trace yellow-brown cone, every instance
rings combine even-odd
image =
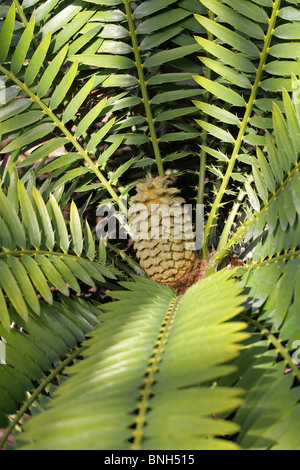
[[[199,268],[199,258],[194,250],[192,222],[187,213],[185,217],[185,224],[183,229],[183,206],[186,200],[176,195],[181,191],[176,188],[169,188],[169,183],[165,178],[157,177],[136,185],[137,194],[130,199],[135,208],[142,208],[136,213],[139,217],[139,223],[144,225],[143,235],[137,240],[136,231],[138,226],[136,215],[132,215],[130,219],[130,225],[135,231],[135,237],[134,247],[141,266],[149,277],[156,281],[176,289],[177,283],[182,284],[181,280],[195,278],[191,275],[194,270]],[[135,206],[140,203],[144,206]],[[165,217],[166,213],[170,217]]]

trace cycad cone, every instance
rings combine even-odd
[[[169,183],[164,177],[157,177],[136,185],[137,194],[131,198],[132,206],[137,212],[130,217],[130,225],[135,233],[134,247],[141,266],[149,277],[156,281],[174,288],[192,271],[198,257],[194,249],[192,222],[187,213],[183,216],[184,199],[176,195],[181,191],[175,188],[169,188]],[[145,226],[139,238],[137,227],[138,223]],[[146,209],[143,211],[138,211],[138,207]],[[168,213],[169,217],[162,217]]]

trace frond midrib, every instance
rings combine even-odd
[[[155,381],[155,377],[158,371],[158,363],[162,360],[165,349],[165,345],[174,321],[179,304],[182,296],[175,296],[170,303],[170,305],[164,320],[156,342],[154,350],[145,373],[146,376],[141,386],[142,390],[140,394],[140,400],[137,406],[138,413],[135,419],[135,424],[136,426],[132,434],[133,440],[131,447],[131,450],[141,450],[142,447],[143,433],[146,422],[146,416],[150,406],[149,402],[152,392],[152,388]]]
[[[11,256],[17,257],[21,257],[22,255],[37,256],[35,255],[52,256],[56,256],[60,258],[68,258],[76,260],[82,258],[83,258],[92,263],[96,263],[99,264],[99,261],[95,260],[93,260],[85,256],[79,256],[74,253],[74,254],[69,253],[65,253],[61,251],[48,250],[34,249],[9,250],[8,250],[6,248],[5,251],[0,252],[0,259],[12,257]]]
[[[38,386],[28,397],[24,402],[21,407],[10,422],[3,434],[0,440],[0,449],[3,448],[9,436],[15,429],[18,424],[25,414],[35,402],[38,398],[45,390],[64,370],[67,367],[82,354],[85,348],[80,346],[74,351],[70,351],[66,358],[59,363],[41,382]]]
[[[270,46],[281,2],[281,0],[276,0],[273,4],[272,8],[273,8],[271,17],[269,20],[268,30],[265,39],[263,49],[260,55],[260,59],[258,67],[256,71],[256,76],[255,81],[252,87],[250,98],[246,106],[246,111],[240,127],[237,139],[235,140],[234,147],[230,160],[220,188],[215,199],[207,221],[204,233],[204,242],[203,255],[207,260],[209,255],[207,245],[208,239],[215,217],[217,211],[221,203],[233,171],[248,123],[248,119],[250,118],[256,98],[259,87],[268,55],[268,51]]]
[[[42,110],[61,131],[77,150],[79,153],[88,164],[91,169],[97,176],[102,184],[112,197],[113,199],[126,214],[126,208],[122,201],[114,190],[112,186],[99,169],[97,165],[96,165],[73,135],[45,103],[27,87],[27,85],[21,81],[12,73],[0,64],[0,70],[2,74],[14,82],[17,86],[27,94],[31,100],[39,106]]]

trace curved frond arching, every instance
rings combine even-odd
[[[300,373],[291,353],[291,346],[286,346],[260,322],[255,320],[249,315],[242,315],[243,319],[249,322],[249,331],[252,337],[244,342],[245,346],[240,356],[231,363],[238,368],[236,372],[220,380],[219,385],[242,388],[246,390],[245,400],[233,418],[234,422],[240,425],[241,429],[236,440],[243,450],[276,450],[280,449],[295,450],[299,448],[299,443],[293,432],[299,425],[299,395],[300,391],[299,384]],[[274,348],[269,348],[270,342]]]
[[[0,130],[2,137],[13,138],[1,151],[3,155],[14,151],[13,162],[17,159],[20,152],[31,151],[30,156],[24,160],[20,166],[27,166],[49,156],[50,153],[67,145],[72,149],[64,155],[64,162],[57,166],[52,163],[52,168],[63,168],[66,172],[66,181],[83,175],[89,171],[100,179],[101,184],[118,204],[122,206],[120,200],[113,187],[91,158],[91,154],[99,143],[106,135],[114,121],[103,127],[100,133],[92,133],[90,145],[85,149],[78,140],[79,135],[75,136],[67,127],[67,123],[72,119],[76,118],[76,113],[95,86],[93,77],[77,90],[80,76],[77,60],[66,69],[67,54],[68,50],[67,35],[68,28],[63,29],[64,41],[60,44],[57,53],[53,55],[50,29],[46,32],[41,30],[42,39],[36,47],[36,39],[34,35],[35,19],[33,15],[28,23],[21,8],[18,12],[24,20],[24,30],[18,41],[15,51],[11,57],[14,46],[10,32],[14,32],[15,24],[15,3],[13,3],[3,25],[4,30],[3,37],[4,51],[1,56],[0,73],[3,78],[4,88],[3,96],[0,101],[2,117]],[[100,112],[98,107],[93,114],[89,114],[89,119],[85,129],[93,124]],[[66,15],[64,11],[59,13],[62,23],[58,22],[57,27],[63,26],[72,16]],[[74,20],[79,29],[86,23],[91,15],[82,15],[79,22]],[[83,160],[88,163],[88,168],[80,166],[75,173],[71,167]],[[17,108],[18,115],[10,118],[12,108]],[[63,67],[65,73],[61,80],[60,73]],[[17,102],[22,97],[22,108]],[[6,62],[11,60],[11,65],[7,68]],[[25,58],[29,62],[24,69]],[[75,33],[76,28],[70,29]],[[68,100],[71,92],[72,99]],[[75,8],[68,8],[74,12]],[[56,40],[60,33],[53,39]],[[64,107],[62,112],[59,107]],[[102,104],[103,109],[106,100]]]
[[[266,155],[257,147],[257,157],[252,157],[252,175],[253,183],[245,182],[245,195],[247,195],[250,207],[246,209],[247,217],[242,226],[238,227],[227,244],[220,242],[217,254],[213,257],[212,264],[220,259],[234,244],[242,241],[246,242],[253,240],[251,246],[253,250],[252,259],[256,261],[261,261],[291,249],[296,250],[299,245],[299,172],[300,168],[299,161],[300,142],[298,138],[300,131],[300,125],[296,117],[296,106],[287,92],[283,90],[284,115],[275,103],[273,111],[274,135],[266,133]],[[292,81],[296,80],[295,76]]]
[[[240,311],[243,299],[240,295],[235,282],[231,280],[231,273],[224,271],[217,275],[218,281],[217,286],[210,278],[194,286],[182,297],[174,297],[174,292],[168,288],[146,279],[136,278],[136,283],[123,283],[127,290],[113,293],[117,301],[104,306],[103,322],[92,334],[92,338],[86,343],[85,360],[70,369],[72,377],[61,386],[58,394],[44,413],[37,416],[27,423],[25,433],[19,437],[28,444],[24,448],[97,449],[234,449],[236,445],[218,437],[222,433],[233,433],[238,430],[228,422],[212,418],[212,414],[231,410],[241,403],[240,390],[232,391],[228,388],[212,388],[206,384],[233,371],[225,363],[238,355],[240,349],[239,342],[245,338],[243,322],[226,322]],[[57,427],[64,431],[57,438]],[[89,429],[88,435],[82,432],[87,425]],[[97,374],[93,372],[97,363]],[[181,426],[184,415],[185,425]],[[203,300],[199,306],[199,298]]]
[[[45,372],[57,369],[57,376],[65,360],[70,363],[67,358],[72,356],[74,361],[81,352],[80,343],[85,340],[86,335],[99,323],[98,316],[102,313],[98,308],[86,302],[68,299],[68,303],[64,306],[56,301],[52,307],[42,302],[39,317],[32,312],[27,322],[22,321],[12,310],[11,315],[23,331],[13,328],[8,332],[0,324],[0,335],[4,344],[5,358],[5,363],[0,365],[0,384],[1,396],[0,427],[6,427],[9,422],[9,416],[17,412],[19,403],[27,402],[26,392],[35,393],[37,381],[41,394],[50,382]],[[56,379],[54,374],[52,380]],[[26,411],[26,404],[23,413]],[[18,417],[23,418],[22,414]]]
[[[259,319],[272,325],[272,331],[278,332],[280,339],[286,341],[298,334],[299,330],[298,307],[298,296],[299,246],[300,242],[299,231],[299,177],[300,164],[299,166],[300,143],[298,137],[300,133],[300,123],[295,119],[296,113],[295,105],[288,94],[284,89],[283,96],[285,118],[275,103],[273,112],[274,128],[274,137],[267,133],[266,142],[266,156],[258,147],[257,158],[253,157],[252,169],[253,173],[253,184],[247,183],[244,188],[251,206],[247,211],[247,219],[234,235],[224,251],[234,242],[246,242],[251,243],[242,257],[246,260],[246,266],[239,271],[243,277],[245,286],[249,292],[249,306],[255,315],[259,312]],[[222,249],[213,261],[217,261],[218,257],[222,256]]]
[[[180,116],[195,113],[196,108],[187,101],[190,97],[199,96],[199,88],[193,85],[192,72],[202,73],[200,68],[187,58],[199,49],[190,32],[200,29],[193,17],[193,13],[205,12],[205,9],[195,2],[191,5],[186,2],[179,2],[169,1],[160,3],[149,1],[140,3],[133,7],[127,0],[116,4],[103,4],[90,21],[90,29],[98,22],[103,21],[103,27],[97,36],[102,39],[102,44],[92,55],[82,51],[68,57],[73,61],[77,60],[85,66],[96,66],[102,69],[95,80],[105,88],[116,87],[125,89],[126,97],[120,110],[120,115],[112,129],[116,131],[118,135],[123,136],[124,142],[130,145],[150,143],[159,171],[163,176],[162,157],[168,157],[166,143],[199,137],[199,133],[192,124],[184,128],[180,126]],[[111,111],[117,116],[119,105],[112,104]],[[159,123],[163,123],[168,132],[161,133]],[[161,67],[167,65],[169,70],[161,73]],[[108,136],[108,141],[115,141],[116,136]],[[132,126],[135,126],[135,133],[131,132]],[[163,50],[167,44],[169,51]],[[168,112],[164,112],[168,103]],[[187,80],[190,84],[184,85]]]
[[[237,174],[242,181],[243,176],[237,165],[242,150],[250,145],[264,146],[266,142],[265,131],[273,128],[274,120],[269,119],[272,108],[273,93],[285,89],[292,91],[290,76],[291,72],[297,73],[298,63],[286,52],[288,48],[281,42],[280,34],[281,26],[289,27],[290,25],[279,25],[278,13],[282,4],[281,0],[265,5],[249,5],[245,2],[220,2],[213,0],[200,0],[211,12],[211,17],[196,14],[196,19],[207,31],[207,38],[201,36],[195,37],[206,53],[202,60],[208,71],[205,76],[194,76],[195,80],[205,89],[210,98],[196,104],[204,114],[205,118],[197,121],[203,129],[205,140],[202,150],[203,160],[207,153],[217,158],[220,169],[211,166],[211,171],[220,178],[220,186],[209,215],[205,230],[205,242],[203,254],[208,260],[208,250],[207,245],[220,205],[228,189],[229,182]],[[272,70],[278,66],[283,71],[284,77],[275,78]],[[287,68],[277,60],[287,58]],[[205,174],[203,170],[199,176],[203,186]],[[229,121],[231,125],[230,130],[221,128]],[[210,151],[207,141],[212,142],[214,152]],[[226,243],[225,232],[221,242]],[[281,110],[284,104],[278,101]],[[227,160],[224,165],[224,153]],[[291,49],[295,48],[291,42]],[[217,148],[215,140],[219,143]],[[261,43],[256,41],[262,39]]]
[[[275,59],[284,59],[284,53],[275,55],[276,49],[284,51],[284,45],[280,44],[281,38],[280,31],[288,30],[293,26],[288,23],[271,29],[270,25],[276,26],[276,17],[282,2],[262,6],[254,5],[247,5],[247,2],[227,2],[221,3],[214,0],[200,0],[204,5],[215,14],[215,21],[204,16],[196,16],[197,20],[215,38],[214,42],[201,37],[196,38],[201,45],[214,59],[203,57],[204,64],[212,70],[218,77],[216,84],[199,77],[202,86],[206,89],[217,99],[221,99],[225,104],[225,109],[234,105],[233,112],[235,111],[241,116],[240,121],[241,125],[244,111],[237,108],[250,107],[249,124],[243,131],[243,142],[254,145],[264,145],[265,139],[257,133],[250,130],[250,125],[259,129],[269,128],[263,124],[267,123],[268,113],[272,108],[273,95],[259,99],[261,89],[267,92],[281,91],[283,87],[291,91],[290,74],[298,74],[298,64],[294,59],[284,63]],[[244,102],[241,95],[239,100],[235,99],[233,103],[231,97],[238,92],[241,86],[244,91]],[[263,45],[264,49],[260,51],[256,45],[255,39],[264,39]],[[280,69],[281,73],[285,78],[277,79],[271,75],[276,74],[275,69]],[[223,94],[218,92],[221,87],[223,83]],[[255,102],[251,96],[251,89],[255,96]],[[296,56],[291,54],[287,59],[292,59]],[[251,117],[252,112],[257,115]],[[272,85],[273,81],[277,85]]]
[[[79,281],[94,287],[94,279],[103,284],[106,278],[115,279],[116,269],[104,266],[96,261],[96,248],[95,243],[90,243],[89,229],[87,222],[84,231],[78,209],[73,201],[71,205],[70,226],[69,229],[55,197],[51,193],[49,200],[45,202],[39,192],[34,186],[30,197],[23,183],[18,179],[16,189],[16,202],[12,203],[12,190],[7,193],[0,189],[0,224],[1,228],[0,239],[1,244],[0,257],[0,299],[2,308],[0,314],[0,321],[9,330],[11,321],[7,303],[12,305],[21,318],[28,320],[28,309],[40,314],[40,305],[37,294],[50,304],[54,303],[50,285],[54,286],[61,294],[69,296],[69,287],[76,292],[80,292]]]
[[[15,32],[13,43],[10,34],[5,36],[5,53],[0,70],[6,81],[6,95],[3,101],[4,115],[10,110],[11,100],[27,94],[33,104],[28,101],[26,112],[20,107],[18,122],[6,120],[3,130],[15,138],[1,153],[15,152],[13,158],[15,163],[20,151],[30,153],[19,165],[20,169],[30,165],[35,172],[35,163],[43,159],[39,169],[40,173],[48,171],[48,155],[62,147],[67,149],[51,163],[51,170],[65,171],[67,180],[75,180],[77,187],[86,187],[85,181],[91,181],[95,175],[100,179],[100,188],[105,188],[116,203],[122,207],[122,201],[113,187],[130,167],[151,167],[156,162],[159,174],[164,175],[163,162],[185,157],[191,152],[169,152],[169,144],[198,138],[200,134],[192,120],[197,108],[191,104],[190,98],[200,97],[202,92],[192,79],[192,73],[201,73],[202,69],[189,58],[201,48],[192,37],[195,31],[201,33],[202,29],[193,17],[194,13],[205,13],[205,8],[196,2],[164,2],[160,5],[142,2],[132,11],[130,1],[102,5],[97,2],[87,2],[79,0],[74,3],[51,1],[45,2],[31,2],[24,1],[22,5],[16,0],[5,22],[5,28]],[[126,159],[122,172],[110,175],[106,157],[101,148],[104,143],[111,144],[111,156],[119,147],[128,145],[143,149],[143,154]],[[11,71],[5,68],[16,42],[23,55],[17,60],[18,74],[16,65]],[[98,102],[92,109],[84,110],[84,102],[94,94]],[[24,31],[16,26],[15,16],[22,21]],[[72,121],[76,127],[75,136],[70,130]],[[99,122],[103,122],[101,129],[94,132]],[[100,163],[95,165],[93,157],[94,153]],[[120,88],[119,95],[110,91]],[[182,123],[182,115],[190,122]],[[167,63],[169,70],[161,71]],[[82,165],[83,160],[88,163],[88,168]],[[172,46],[167,53],[163,48]],[[66,75],[61,80],[60,71]],[[44,114],[38,115],[37,108]]]
[[[299,449],[299,443],[295,436],[295,430],[300,425],[299,412],[300,387],[292,389],[293,379],[293,373],[284,374],[284,363],[278,364],[274,364],[272,368],[265,370],[260,379],[253,383],[244,404],[237,413],[235,420],[243,429],[238,438],[237,443],[245,450],[295,450]]]

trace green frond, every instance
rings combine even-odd
[[[0,189],[0,225],[1,229],[0,238],[1,247],[0,254],[0,292],[2,309],[0,313],[0,321],[9,330],[11,320],[6,303],[11,304],[22,319],[28,320],[29,309],[40,314],[40,306],[37,295],[41,295],[46,302],[53,304],[53,296],[49,285],[54,286],[58,291],[67,296],[69,295],[69,287],[76,292],[80,292],[79,281],[94,287],[94,280],[104,284],[106,276],[110,279],[115,279],[116,270],[111,267],[106,267],[96,261],[96,246],[88,224],[83,231],[78,209],[73,201],[71,205],[70,226],[69,228],[56,199],[52,194],[46,204],[39,192],[34,186],[31,197],[23,183],[18,180],[17,185],[16,203],[12,203],[12,184],[7,194]]]
[[[195,77],[202,87],[210,92],[214,100],[222,100],[225,104],[223,110],[228,111],[232,106],[238,112],[242,123],[244,114],[250,112],[246,108],[254,106],[251,98],[252,86],[257,89],[253,92],[257,95],[258,91],[255,72],[256,65],[260,52],[257,47],[254,39],[263,39],[266,31],[265,23],[266,13],[261,7],[260,9],[263,13],[258,20],[254,20],[248,12],[249,8],[244,8],[230,2],[228,6],[214,0],[206,0],[202,2],[215,16],[215,20],[200,15],[196,15],[197,20],[212,36],[216,40],[210,41],[202,37],[196,37],[197,41],[205,50],[209,54],[216,59],[199,57],[208,68],[218,77],[214,82],[213,79],[205,80],[201,77]],[[250,136],[245,126],[242,139],[246,139],[249,144]],[[244,91],[244,97],[240,92],[240,86]],[[207,113],[215,119],[215,114]],[[219,105],[220,111],[223,108]]]
[[[232,410],[241,403],[240,390],[223,387],[213,389],[207,384],[218,377],[231,373],[233,369],[225,364],[239,354],[240,347],[238,343],[246,337],[241,331],[246,325],[239,322],[227,322],[240,312],[243,300],[230,272],[224,271],[216,275],[218,281],[208,279],[195,285],[183,296],[176,297],[170,289],[147,279],[137,278],[135,283],[122,283],[127,290],[113,293],[117,301],[105,306],[101,325],[93,332],[84,352],[84,361],[71,368],[72,377],[62,385],[44,413],[38,415],[28,422],[20,439],[26,443],[24,448],[93,449],[235,449],[235,445],[221,438],[220,433],[233,434],[239,429],[224,420],[212,418],[213,414]],[[88,427],[89,433],[83,432]]]
[[[64,146],[69,146],[72,151],[58,158],[58,165],[52,162],[51,170],[60,168],[66,171],[66,181],[78,178],[89,171],[100,179],[101,184],[105,187],[115,202],[120,203],[119,199],[112,186],[91,159],[90,154],[96,150],[96,146],[104,139],[114,123],[114,119],[100,130],[102,131],[92,133],[86,149],[79,143],[78,138],[82,133],[73,135],[65,125],[71,120],[77,121],[76,114],[95,85],[95,77],[90,78],[83,86],[79,85],[81,72],[78,66],[78,62],[74,62],[60,80],[60,72],[67,60],[69,33],[75,34],[77,30],[73,23],[80,29],[94,13],[82,14],[79,22],[76,18],[72,20],[72,28],[67,27],[51,40],[51,34],[45,24],[41,31],[43,38],[36,48],[34,40],[35,18],[33,15],[19,38],[16,48],[11,33],[15,26],[14,3],[11,12],[5,19],[2,30],[3,34],[4,52],[1,57],[0,73],[3,78],[4,92],[0,97],[1,113],[0,131],[3,139],[8,138],[13,140],[1,150],[2,155],[14,151],[17,155],[25,151],[31,154],[21,163],[20,167],[28,166],[48,156],[52,152]],[[99,115],[99,107],[95,106],[94,114],[90,112],[81,127],[81,132],[92,126],[93,122]],[[65,14],[65,10],[59,13],[62,22],[55,25],[60,29],[71,16]],[[81,164],[83,159],[87,162],[89,170],[82,166],[74,170],[74,164]],[[6,63],[8,54],[13,50],[9,69]],[[74,8],[70,5],[66,10],[74,12]],[[22,102],[21,107],[18,102],[20,97]],[[102,102],[102,110],[107,101]],[[10,117],[13,111],[15,117]],[[68,99],[71,93],[72,99]],[[56,56],[52,53],[57,51]],[[23,97],[27,95],[28,100]],[[27,63],[24,67],[26,58]]]
[[[288,43],[282,44],[280,36],[290,27],[290,23],[278,25],[278,14],[281,4],[281,0],[260,6],[253,5],[248,2],[227,2],[221,3],[215,0],[201,0],[201,3],[212,13],[209,18],[205,15],[195,15],[196,19],[207,32],[207,38],[198,35],[196,39],[207,55],[199,58],[208,69],[205,76],[194,76],[194,78],[206,92],[207,99],[197,105],[207,118],[196,121],[202,128],[206,143],[201,153],[202,160],[206,158],[206,147],[216,148],[215,140],[220,141],[220,146],[226,146],[226,154],[230,155],[227,166],[205,228],[205,243],[202,255],[207,259],[209,255],[207,245],[211,230],[221,202],[225,194],[242,148],[249,145],[262,146],[266,144],[266,129],[278,129],[277,136],[281,135],[282,120],[279,113],[283,105],[282,101],[277,100],[278,106],[273,113],[273,121],[270,115],[273,105],[274,93],[285,89],[292,91],[290,75],[298,70],[299,65],[289,53]],[[247,192],[254,209],[258,210],[259,202],[250,185],[248,185]],[[290,140],[277,143],[285,154],[285,145],[289,153],[292,144]],[[277,66],[286,72],[281,79],[274,75]],[[260,188],[261,197],[267,196],[261,183]],[[287,68],[283,67],[282,59],[287,59]],[[202,170],[200,178],[204,181],[205,174]],[[290,41],[296,31],[292,29]],[[296,48],[290,42],[291,47],[296,53]],[[231,124],[229,133],[227,124]],[[294,163],[297,156],[294,152]],[[223,235],[222,244],[226,241]],[[265,98],[259,98],[262,93]],[[207,140],[212,144],[207,146]]]
[[[300,143],[298,137],[300,133],[300,122],[296,118],[296,107],[288,93],[284,89],[283,94],[284,110],[285,116],[274,103],[273,116],[274,137],[266,132],[266,144],[265,148],[266,154],[258,147],[255,156],[251,158],[252,170],[252,180],[245,183],[245,190],[250,206],[247,215],[247,220],[236,231],[226,245],[226,237],[221,237],[218,249],[218,253],[214,258],[213,263],[222,257],[235,243],[253,241],[252,252],[253,261],[263,260],[285,250],[296,249],[299,244],[299,186],[299,166]]]
[[[299,448],[299,443],[294,431],[299,424],[299,400],[300,386],[294,386],[295,375],[299,378],[299,371],[293,360],[291,352],[284,346],[261,324],[252,320],[250,316],[242,317],[250,323],[251,338],[245,341],[245,347],[239,357],[231,363],[238,368],[236,372],[220,380],[219,385],[241,387],[246,390],[245,399],[232,420],[242,428],[237,437],[237,443],[245,450],[276,450],[280,449],[295,450]],[[260,329],[262,333],[254,333],[253,328]],[[275,348],[269,349],[270,342]],[[261,339],[261,334],[265,337]]]
[[[0,427],[10,426],[9,416],[16,413],[20,403],[25,403],[23,414],[27,411],[26,404],[30,397],[35,395],[37,383],[41,394],[49,382],[46,372],[57,369],[57,376],[61,365],[68,356],[74,354],[73,360],[80,354],[81,348],[80,343],[85,340],[86,336],[99,322],[98,316],[102,313],[98,308],[81,300],[69,300],[65,305],[55,302],[52,307],[42,302],[39,316],[31,312],[29,320],[25,322],[12,310],[11,315],[23,332],[13,327],[8,333],[0,324],[0,333],[4,350],[4,362],[0,366],[0,382],[1,398]],[[22,412],[17,418],[23,418]]]
[[[264,261],[258,261],[241,271],[243,274],[243,282],[245,287],[249,292],[248,308],[253,311],[253,315],[258,316],[259,321],[264,321],[272,326],[272,331],[278,333],[281,340],[285,341],[289,340],[292,344],[292,338],[297,339],[300,329],[298,310],[299,306],[299,286],[300,260],[299,251],[294,250],[283,255],[275,256]]]
[[[300,423],[299,403],[300,271],[300,121],[299,2],[294,0],[149,0],[133,2],[129,0],[2,0],[0,7],[0,424],[0,449],[14,430],[18,449],[205,450],[300,449],[297,434]],[[138,183],[157,174],[177,180],[188,199],[204,205],[205,229],[202,256],[208,263],[203,279],[181,295],[163,285],[150,281],[131,255],[131,242],[110,243],[108,239],[97,239],[96,221],[84,221],[99,204],[115,204],[126,214],[125,199]],[[97,282],[104,305],[81,300],[82,289],[93,291]]]
[[[195,139],[200,135],[191,118],[197,109],[189,101],[189,97],[200,98],[202,93],[192,80],[192,73],[201,73],[201,68],[188,58],[201,48],[193,39],[193,32],[202,32],[192,14],[205,13],[205,8],[196,2],[191,3],[184,1],[158,4],[152,1],[138,5],[133,12],[128,1],[104,4],[77,0],[74,4],[66,4],[53,0],[44,4],[40,2],[17,2],[4,22],[3,36],[5,44],[0,71],[6,81],[5,96],[2,100],[4,116],[11,111],[12,102],[27,94],[32,103],[27,102],[26,109],[19,108],[19,117],[12,121],[6,120],[2,135],[15,138],[1,153],[16,151],[16,161],[19,153],[26,152],[28,157],[19,164],[19,168],[29,166],[35,171],[33,164],[44,158],[39,169],[40,173],[49,171],[49,154],[61,148],[67,149],[51,163],[50,169],[64,171],[66,181],[74,180],[79,188],[86,173],[95,174],[117,204],[120,200],[112,187],[118,180],[109,181],[105,174],[109,168],[100,168],[92,162],[93,153],[100,159],[99,147],[104,141],[112,144],[111,155],[116,151],[115,144],[136,146],[145,148],[152,146],[152,157],[147,159],[147,165],[152,167],[155,158],[159,173],[164,175],[163,160],[169,161],[183,157],[181,152],[175,153],[167,150],[170,143]],[[106,101],[102,96],[98,103],[86,113],[82,113],[85,101],[99,86],[124,91],[121,100],[116,94]],[[115,114],[100,130],[94,132],[96,122],[105,118]],[[188,129],[181,127],[181,118],[183,113],[191,123]],[[139,162],[129,159],[124,167],[124,172]],[[75,136],[70,131],[70,120],[76,125]],[[161,65],[169,63],[167,73],[161,73]],[[21,19],[24,31],[18,27],[16,17]],[[12,68],[7,71],[6,64],[12,59]],[[82,167],[82,160],[87,161],[89,170]],[[22,54],[13,55],[15,46]],[[166,44],[171,44],[171,49],[164,51]],[[67,71],[65,66],[73,62]],[[60,71],[65,74],[61,80]]]
[[[275,139],[268,135],[267,139],[266,150],[269,158],[269,162],[261,151],[257,149],[257,159],[253,159],[253,174],[255,186],[255,190],[251,189],[252,193],[252,201],[250,197],[249,187],[247,191],[252,208],[259,214],[255,214],[255,220],[246,233],[246,240],[256,236],[261,233],[266,223],[268,228],[268,234],[273,234],[277,229],[286,231],[288,227],[293,228],[299,215],[299,207],[298,203],[299,199],[299,158],[300,146],[297,137],[300,133],[300,123],[294,119],[295,113],[295,109],[289,96],[284,90],[284,97],[287,119],[285,119],[278,107],[274,104],[273,118]],[[282,251],[283,247],[276,251],[278,252]],[[274,254],[269,251],[269,255]]]
[[[121,114],[115,100],[110,110],[118,117],[113,129],[118,131],[118,135],[122,136],[125,144],[138,145],[149,143],[153,146],[153,151],[160,174],[163,174],[161,153],[167,154],[163,142],[191,139],[200,135],[195,128],[192,133],[183,132],[178,134],[173,128],[181,115],[181,108],[185,109],[185,115],[192,115],[196,111],[194,107],[186,104],[186,98],[193,96],[200,96],[198,87],[180,84],[181,81],[191,80],[193,72],[201,73],[201,68],[186,58],[200,49],[192,36],[197,24],[193,18],[193,13],[205,12],[204,8],[194,2],[192,6],[185,2],[158,2],[152,0],[138,5],[132,10],[129,1],[103,4],[91,18],[85,28],[86,34],[94,29],[96,22],[102,21],[104,27],[98,32],[97,37],[100,41],[98,48],[90,54],[85,50],[78,50],[77,54],[69,54],[69,60],[77,60],[86,67],[96,66],[102,69],[96,76],[96,83],[106,88],[113,87],[124,89],[128,95]],[[168,122],[167,138],[160,134],[158,122]],[[118,122],[122,122],[125,115],[128,132],[124,133]],[[161,73],[160,66],[167,63],[170,70],[166,73]],[[168,109],[169,115],[164,115],[166,103],[170,104],[175,103]],[[164,50],[165,44],[172,44],[172,49]],[[140,116],[140,107],[144,106],[144,117]],[[189,34],[182,34],[183,28]],[[135,133],[131,132],[135,124]],[[110,143],[113,136],[108,136]]]

